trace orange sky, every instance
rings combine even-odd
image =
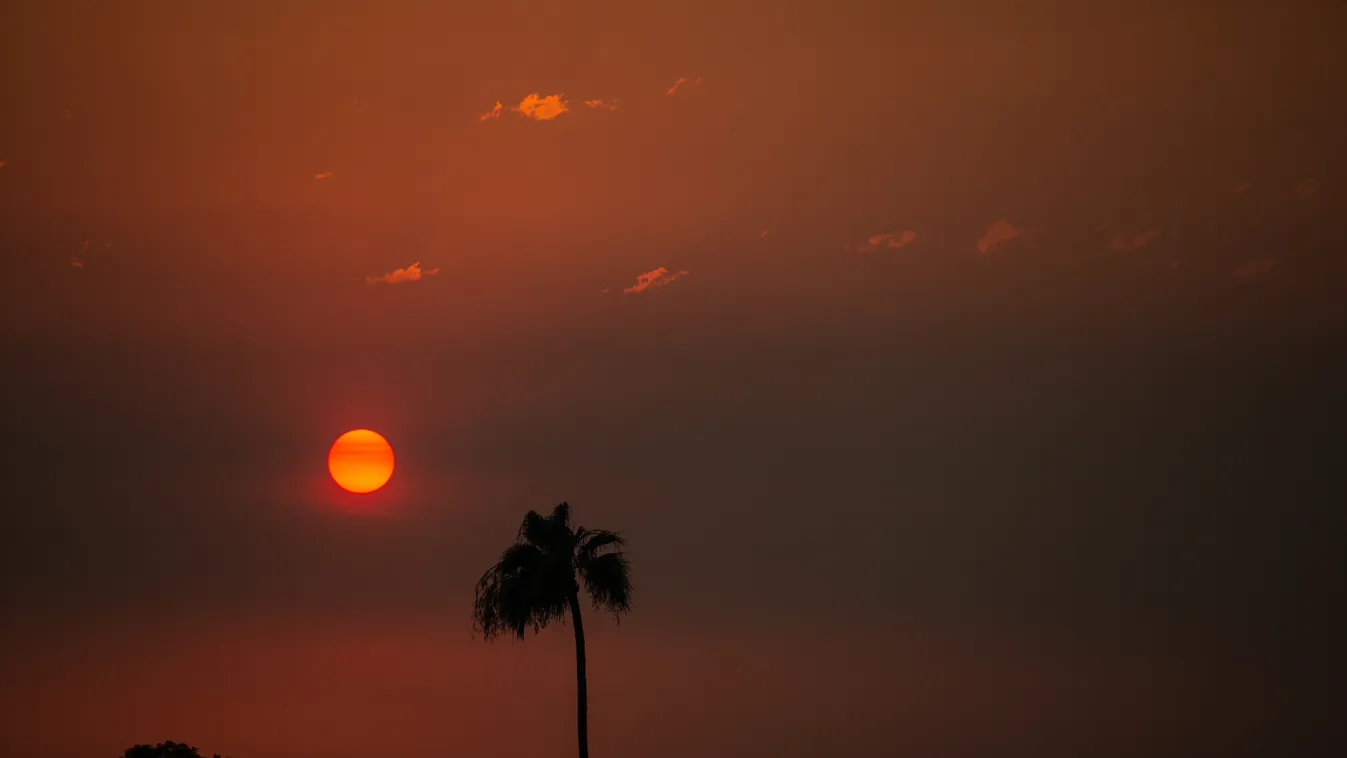
[[[397,746],[403,755],[567,755],[573,746],[568,630],[490,649],[469,638],[469,592],[526,511],[569,499],[585,523],[625,531],[636,570],[637,610],[621,627],[594,621],[591,731],[597,756],[1135,754],[1288,742],[1290,725],[1308,742],[1322,725],[1291,653],[1333,636],[1320,583],[1338,543],[1321,521],[1341,503],[1341,439],[1347,280],[1341,221],[1347,202],[1344,13],[1327,4],[996,2],[494,2],[33,2],[0,14],[0,239],[8,486],[0,546],[0,751],[32,756],[111,755],[137,741],[183,740],[239,758],[347,758]],[[326,474],[327,447],[349,428],[377,429],[395,446],[398,469],[368,502],[340,495]],[[517,745],[500,742],[507,706],[538,726]],[[181,698],[155,690],[164,677],[181,682]]]

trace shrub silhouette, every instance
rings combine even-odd
[[[202,758],[196,747],[189,746],[184,743],[178,743],[171,741],[167,741],[153,746],[146,744],[136,745],[127,749],[121,758]],[[221,758],[216,753],[213,758]]]

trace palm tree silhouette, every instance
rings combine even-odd
[[[572,618],[575,636],[577,679],[577,721],[580,758],[588,758],[587,703],[584,633],[579,599],[581,579],[594,605],[618,615],[630,611],[632,592],[629,563],[621,550],[625,540],[617,533],[605,530],[590,530],[572,525],[569,505],[563,501],[546,517],[529,510],[519,528],[515,542],[502,553],[500,560],[480,577],[475,590],[474,627],[488,639],[510,633],[522,640],[530,626],[536,633],[553,621],[564,621],[568,609]]]

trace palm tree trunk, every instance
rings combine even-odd
[[[577,591],[570,596],[570,608],[574,625],[576,652],[577,684],[577,721],[579,752],[579,758],[588,758],[587,717],[587,696],[585,650],[584,636],[581,612]]]

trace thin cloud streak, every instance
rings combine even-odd
[[[417,261],[405,268],[398,269],[380,276],[366,276],[366,284],[373,285],[384,283],[389,284],[396,284],[421,280],[424,277],[440,273],[440,268],[421,270],[421,261]]]
[[[985,255],[993,252],[1002,244],[1018,237],[1025,231],[1016,227],[1004,220],[996,220],[979,239],[977,243],[977,248],[980,253]]]
[[[882,249],[900,249],[915,242],[918,236],[914,230],[904,230],[900,232],[884,233],[873,235],[864,243],[856,247],[857,252],[865,253],[872,252]]]
[[[565,99],[559,94],[552,94],[546,97],[540,97],[535,91],[519,103],[519,111],[522,116],[537,121],[549,121],[570,110]]]
[[[666,91],[666,95],[672,96],[679,92],[701,84],[703,78],[699,76],[694,79],[680,76],[670,88]]]
[[[689,270],[682,270],[672,273],[665,267],[660,267],[651,271],[640,274],[635,284],[623,290],[624,294],[635,294],[659,287],[665,286],[679,278],[689,274]]]
[[[551,120],[568,111],[568,104],[561,93],[544,97],[535,92],[524,98],[517,110],[525,117],[535,120]]]
[[[524,97],[518,106],[504,107],[499,100],[492,109],[478,116],[479,121],[498,120],[503,112],[507,110],[520,114],[524,118],[540,121],[546,121],[554,119],[564,113],[569,112],[569,104],[561,93],[545,96],[535,92]]]
[[[1129,252],[1143,248],[1155,242],[1160,236],[1160,230],[1153,229],[1135,235],[1129,238],[1125,235],[1116,235],[1109,244],[1109,250],[1113,252]]]
[[[314,175],[314,180],[322,180],[331,178],[334,176],[334,172],[330,170],[326,171],[320,172]]]
[[[609,101],[601,99],[592,99],[590,100],[585,100],[584,104],[588,107],[595,110],[602,110],[613,111],[618,109],[620,102],[616,99]]]

